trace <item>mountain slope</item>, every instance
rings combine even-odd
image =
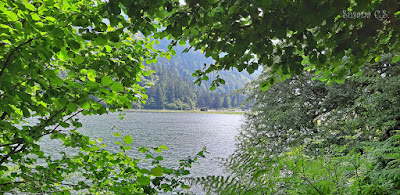
[[[251,80],[250,75],[244,72],[239,72],[236,70],[219,72],[220,78],[225,79],[225,85],[222,85],[212,92],[209,89],[212,80],[216,78],[216,74],[210,76],[210,81],[205,81],[199,86],[194,83],[195,79],[192,75],[196,70],[201,69],[205,66],[213,62],[213,60],[204,56],[200,51],[195,51],[191,50],[186,53],[181,53],[186,47],[178,46],[174,48],[176,55],[169,60],[160,57],[155,64],[148,65],[155,73],[145,79],[149,82],[155,84],[147,90],[148,101],[142,108],[149,109],[192,109],[202,107],[207,107],[216,109],[227,108],[235,108],[240,106],[245,99],[245,95],[234,94],[235,91],[243,87],[245,83]],[[159,45],[154,46],[158,49],[167,50],[168,40],[162,40]]]

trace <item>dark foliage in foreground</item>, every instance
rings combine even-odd
[[[251,96],[255,101],[255,107],[252,112],[247,114],[246,124],[242,128],[238,140],[236,152],[225,162],[229,170],[234,175],[229,178],[217,177],[199,178],[191,181],[203,184],[206,189],[224,194],[326,194],[398,194],[400,187],[400,85],[400,67],[398,63],[393,63],[389,60],[383,60],[376,64],[365,67],[363,75],[356,78],[352,78],[341,84],[327,85],[315,78],[308,72],[276,84],[267,91],[258,90],[259,80],[251,84],[253,90],[249,91]]]

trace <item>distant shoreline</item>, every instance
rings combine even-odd
[[[194,110],[176,110],[158,109],[128,109],[123,111],[124,112],[151,112],[170,113],[195,113],[214,114],[233,114],[244,115],[245,113],[245,111],[241,111],[217,110],[210,110],[206,111]]]

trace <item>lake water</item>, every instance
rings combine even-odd
[[[210,175],[224,175],[224,171],[220,165],[218,158],[226,158],[235,150],[234,140],[242,123],[243,115],[196,113],[168,113],[146,112],[123,112],[121,113],[112,113],[107,115],[95,116],[78,116],[83,126],[79,130],[82,134],[87,135],[94,139],[101,138],[108,148],[115,151],[117,147],[114,143],[118,141],[122,142],[122,138],[126,135],[131,135],[134,140],[132,144],[132,155],[138,154],[135,149],[141,146],[152,147],[156,147],[160,145],[164,145],[168,146],[168,151],[162,151],[165,166],[178,166],[179,160],[197,154],[205,146],[209,154],[199,160],[200,164],[194,165],[191,170],[191,176],[198,177]],[[43,138],[41,144],[44,150],[55,155],[59,152],[65,150],[65,148],[59,147],[54,147],[56,143],[48,138]],[[120,139],[111,135],[117,132],[120,134]],[[194,188],[195,193],[199,195],[199,189]],[[124,119],[120,120],[120,114],[124,114]]]

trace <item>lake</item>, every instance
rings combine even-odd
[[[168,151],[163,151],[164,162],[163,165],[168,166],[178,166],[180,160],[198,153],[205,146],[209,154],[199,160],[200,164],[194,165],[191,170],[191,176],[198,177],[210,175],[224,175],[224,171],[220,165],[218,158],[226,158],[235,150],[234,140],[242,123],[243,115],[199,113],[171,113],[149,112],[122,112],[118,113],[111,113],[107,115],[95,116],[78,116],[83,126],[79,130],[82,134],[87,135],[94,139],[101,138],[110,150],[116,150],[117,146],[114,143],[118,141],[122,142],[122,138],[126,135],[131,135],[134,140],[132,144],[133,149],[141,146],[150,147],[156,147],[160,145],[164,145],[168,146]],[[57,141],[44,137],[40,144],[45,151],[51,153],[56,156],[58,152],[65,151],[65,148],[59,147],[55,147]],[[117,132],[120,134],[120,139],[111,135]],[[130,150],[134,156],[138,153],[136,149]],[[194,192],[198,194],[200,189],[194,188]],[[124,119],[120,120],[123,115]]]

